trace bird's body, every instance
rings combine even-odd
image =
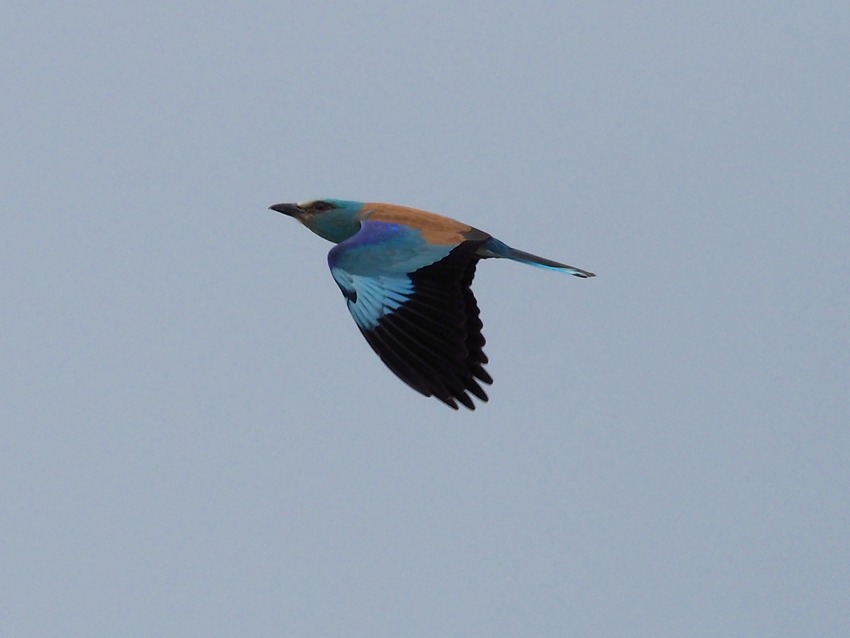
[[[476,228],[441,215],[396,205],[328,199],[292,204],[275,204],[271,209],[296,218],[313,232],[336,244],[327,255],[331,273],[344,295],[353,318],[370,345],[390,369],[410,386],[426,396],[434,396],[456,410],[458,401],[470,409],[475,408],[470,393],[484,402],[488,399],[479,382],[489,384],[493,381],[483,367],[487,363],[477,303],[470,288],[478,259],[505,258],[582,277],[593,277],[592,273],[514,249]]]

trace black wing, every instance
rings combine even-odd
[[[434,396],[454,409],[458,408],[457,401],[473,411],[475,407],[470,394],[485,402],[489,399],[479,383],[492,384],[492,379],[483,366],[489,361],[483,351],[485,343],[477,303],[471,288],[478,257],[474,254],[480,242],[468,242],[456,247],[445,259],[409,274],[413,289],[399,307],[380,318],[375,327],[360,329],[369,344],[389,368],[408,385],[426,396]]]

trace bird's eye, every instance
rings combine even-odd
[[[325,201],[316,201],[309,207],[315,212],[321,212],[333,209],[335,206],[329,202]]]

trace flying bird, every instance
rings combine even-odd
[[[458,409],[458,402],[471,410],[476,409],[470,394],[485,402],[489,399],[480,384],[492,384],[492,377],[483,369],[488,360],[482,349],[485,343],[477,302],[470,288],[478,260],[490,258],[504,258],[585,278],[594,277],[593,273],[515,249],[479,229],[438,214],[392,204],[324,199],[272,205],[270,209],[295,218],[314,233],[336,244],[327,255],[331,273],[345,298],[352,317],[369,344],[391,371],[411,387],[426,396],[433,396],[454,409]]]

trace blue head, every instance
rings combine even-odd
[[[338,243],[354,235],[360,229],[360,222],[358,216],[363,207],[363,202],[332,199],[325,199],[301,202],[294,204],[275,204],[270,209],[287,215],[296,219],[316,234],[334,243]]]

